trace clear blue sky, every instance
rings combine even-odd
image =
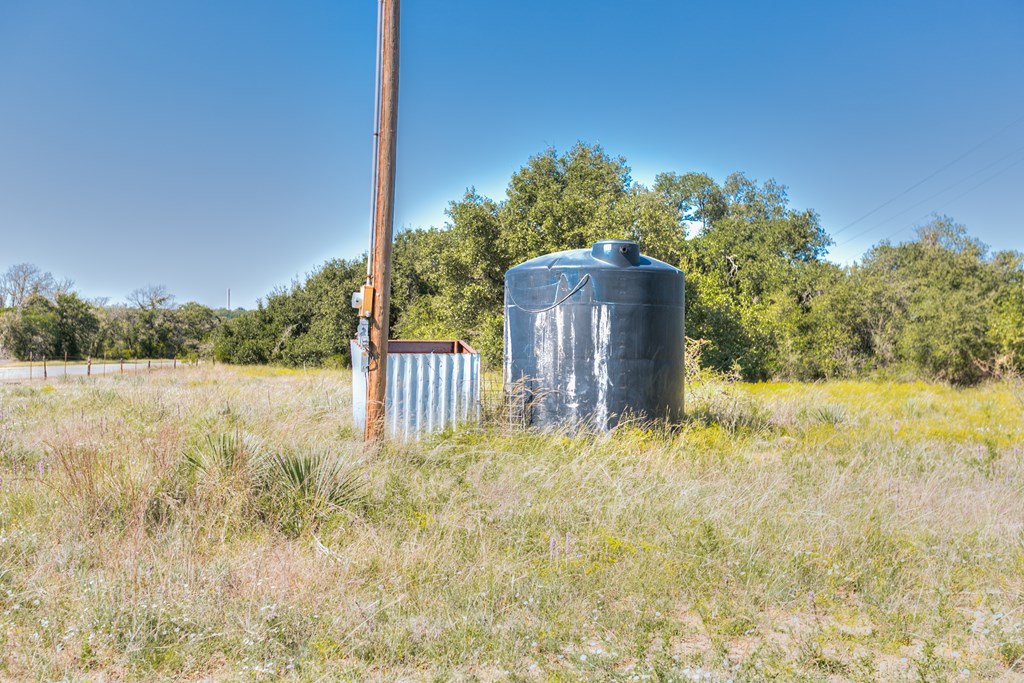
[[[1018,209],[1024,186],[1024,6],[1019,0],[964,2],[600,2],[405,0],[403,11],[396,225],[409,227],[444,224],[444,207],[470,186],[499,199],[512,172],[547,145],[565,149],[577,140],[601,144],[609,153],[627,157],[637,181],[650,182],[658,171],[705,171],[720,180],[735,170],[788,185],[794,207],[816,209],[837,242],[831,258],[848,263],[881,238],[909,238],[912,227],[932,211],[950,215],[996,249],[1024,249],[1024,226]],[[0,0],[0,270],[25,260],[76,282],[83,294],[119,300],[141,284],[165,284],[180,300],[222,305],[226,287],[243,306],[334,256],[355,257],[367,249],[376,4],[373,0],[287,1],[230,0]]]

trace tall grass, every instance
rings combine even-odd
[[[940,385],[860,383],[746,385],[706,378],[687,392],[689,421],[678,430],[628,425],[610,435],[533,433],[498,424],[366,452],[351,427],[348,376],[343,372],[203,368],[172,374],[0,387],[0,678],[43,680],[695,680],[983,680],[1020,677],[1024,650],[1024,502],[1021,495],[1023,407],[1008,383],[961,391]]]

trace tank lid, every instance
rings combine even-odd
[[[519,264],[509,269],[505,275],[513,277],[540,269],[548,271],[587,270],[593,269],[629,272],[643,272],[668,270],[676,273],[680,272],[677,268],[651,257],[641,254],[639,247],[635,242],[624,240],[602,240],[589,248],[573,249],[541,255]]]
[[[639,245],[635,242],[624,240],[600,240],[592,246],[591,255],[596,259],[614,265],[626,266],[639,264],[641,256]]]

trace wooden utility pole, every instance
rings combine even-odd
[[[370,277],[373,288],[373,303],[370,318],[367,385],[367,402],[365,440],[370,444],[383,437],[387,371],[387,344],[389,333],[389,319],[391,272],[398,103],[399,51],[399,22],[400,0],[380,0],[380,105],[378,122],[375,209]]]

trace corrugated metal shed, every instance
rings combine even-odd
[[[423,434],[436,432],[465,423],[478,421],[480,416],[480,362],[478,353],[462,341],[435,341],[391,340],[388,345],[387,382],[385,413],[387,434],[393,438],[414,439]],[[350,345],[353,362],[353,420],[360,430],[366,425],[366,379],[367,353],[353,340]]]

